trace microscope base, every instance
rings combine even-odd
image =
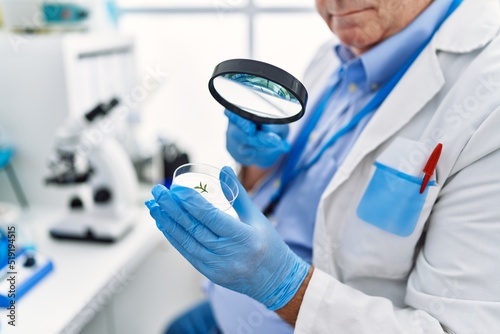
[[[108,217],[100,217],[89,215],[69,215],[61,219],[60,221],[50,228],[50,235],[57,239],[64,239],[111,243],[116,241],[125,235],[133,226],[133,221],[134,215],[132,214],[126,218]]]

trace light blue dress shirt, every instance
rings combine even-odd
[[[331,91],[331,87],[337,84],[316,127],[312,133],[297,166],[305,165],[324,145],[334,134],[351,120],[355,114],[361,110],[375,94],[378,88],[388,81],[418,48],[428,39],[439,22],[446,13],[453,0],[436,0],[405,29],[357,58],[346,46],[336,45],[334,50],[342,65],[332,74],[325,92]],[[326,150],[316,163],[293,179],[275,209],[272,221],[276,221],[276,229],[290,247],[306,261],[311,262],[313,234],[316,213],[320,198],[325,189],[370,119],[373,114],[369,114],[350,132],[342,137]],[[224,333],[237,333],[237,329],[248,330],[253,315],[256,325],[258,318],[263,321],[253,333],[265,334],[292,333],[292,328],[283,322],[274,314],[269,314],[265,307],[247,297],[213,285],[207,289],[216,319]],[[283,161],[264,182],[254,195],[254,201],[259,208],[264,208],[279,186],[279,181],[284,165]],[[316,106],[312,105],[308,112],[313,113]]]

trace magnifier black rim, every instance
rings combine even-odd
[[[216,100],[227,109],[236,113],[245,118],[258,123],[269,124],[284,124],[293,122],[299,119],[304,115],[308,96],[307,91],[303,84],[291,74],[282,69],[270,64],[256,60],[246,59],[230,59],[220,63],[215,67],[209,82],[209,91]],[[301,106],[300,112],[290,117],[284,118],[271,118],[255,115],[244,110],[229,102],[220,95],[215,88],[213,82],[215,78],[225,74],[231,74],[239,73],[253,75],[270,80],[280,85],[290,91],[299,102]]]

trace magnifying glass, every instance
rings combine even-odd
[[[286,71],[267,63],[246,59],[231,59],[220,63],[214,69],[212,76],[209,81],[209,91],[216,100],[227,109],[241,116],[258,124],[282,124],[294,122],[303,116],[306,106],[308,95],[306,89],[300,81]]]

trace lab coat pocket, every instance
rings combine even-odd
[[[423,175],[422,170],[430,153],[430,149],[419,142],[399,137],[386,147],[378,156],[375,162],[361,175],[362,179],[353,195],[350,204],[346,209],[346,219],[347,223],[343,226],[338,254],[338,264],[343,270],[344,280],[350,277],[365,276],[396,279],[406,278],[413,266],[415,254],[418,250],[418,243],[438,195],[440,187],[437,185],[435,175],[432,176],[429,183],[421,195],[420,190]],[[414,159],[415,152],[420,152],[421,159]]]
[[[406,237],[410,235],[414,232],[416,226],[427,196],[429,186],[434,186],[435,182],[431,181],[422,194],[420,191],[422,179],[409,175],[378,162],[375,162],[375,171],[367,187],[357,208],[356,213],[361,220],[385,231],[401,237]]]

